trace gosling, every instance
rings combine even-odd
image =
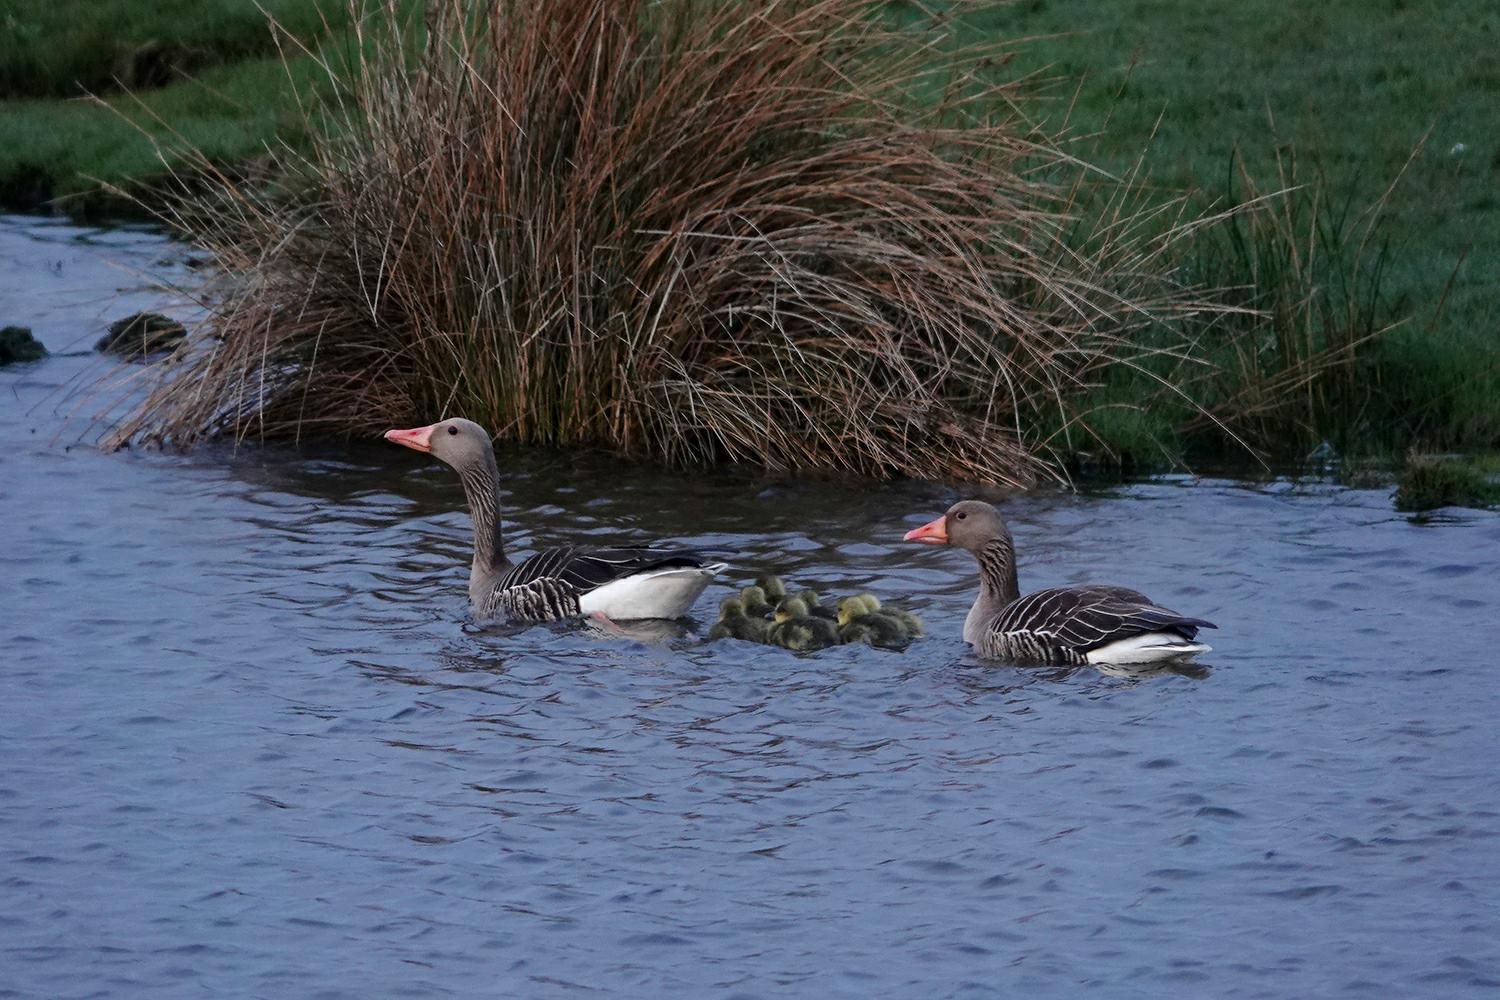
[[[721,615],[719,620],[708,633],[708,640],[715,640],[728,638],[765,643],[769,624],[763,620],[749,617],[746,613],[742,599],[730,597],[721,602]]]
[[[875,595],[868,593],[861,595],[870,612],[895,618],[912,637],[924,635],[921,619],[916,615],[899,608],[890,606],[883,606]]]
[[[805,603],[807,607],[809,615],[815,618],[832,622],[836,621],[837,616],[835,611],[823,605],[817,593],[810,589],[805,589],[794,596]]]
[[[762,574],[756,578],[755,584],[760,587],[768,601],[775,605],[788,596],[787,588],[780,577],[772,574]]]
[[[764,618],[772,612],[773,607],[767,599],[767,593],[762,586],[756,585],[744,588],[741,592],[741,598],[745,613],[754,618]]]
[[[769,638],[772,643],[797,651],[819,649],[838,644],[840,640],[836,625],[824,619],[811,617],[805,603],[799,598],[785,598],[777,607]]]
[[[873,605],[878,604],[872,595],[858,595],[840,600],[838,607],[838,633],[842,642],[847,643],[861,642],[866,644],[880,646],[902,646],[909,640],[910,635],[904,625],[893,616],[875,611]]]

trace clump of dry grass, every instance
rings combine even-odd
[[[893,28],[873,0],[797,0],[709,3],[692,0],[449,0],[431,5],[423,23],[404,23],[393,0],[359,23],[346,64],[326,64],[335,97],[306,109],[318,124],[311,154],[280,153],[269,185],[229,177],[173,203],[171,220],[214,253],[229,276],[205,325],[110,439],[186,445],[209,435],[373,434],[386,427],[466,414],[513,441],[604,446],[679,465],[734,458],[782,468],[1026,483],[1051,466],[1031,427],[1056,424],[1071,395],[1109,365],[1138,363],[1148,328],[1154,354],[1185,349],[1162,325],[1211,308],[1167,278],[1177,228],[1121,201],[1081,233],[1069,201],[1087,170],[1027,122],[1018,83],[997,80],[990,54],[949,45],[938,18],[923,28]]]

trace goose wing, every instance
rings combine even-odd
[[[1085,653],[1116,641],[1149,632],[1170,631],[1192,640],[1200,628],[1216,628],[1210,621],[1185,616],[1157,605],[1140,593],[1126,588],[1109,586],[1085,586],[1047,589],[1024,596],[1003,609],[991,628],[996,633],[1026,633],[1047,638],[1080,653]]]
[[[580,596],[614,581],[640,573],[669,568],[700,568],[707,565],[707,559],[693,550],[646,547],[591,549],[575,547],[562,547],[542,551],[514,565],[503,574],[497,584],[499,591],[543,586],[547,590],[561,589]]]

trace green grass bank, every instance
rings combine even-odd
[[[192,148],[216,163],[230,165],[258,159],[273,142],[300,142],[305,132],[293,94],[316,79],[310,58],[298,55],[298,44],[314,48],[341,41],[350,16],[345,4],[304,0],[267,0],[259,5],[241,0],[170,0],[148,4],[130,0],[95,0],[86,4],[40,0],[16,0],[0,18],[0,206],[31,210],[50,204],[79,216],[127,211],[131,206],[100,186],[132,187],[158,180]],[[282,31],[272,32],[266,15],[275,18]]]
[[[1500,444],[1500,127],[1500,64],[1493,55],[1500,40],[1500,7],[1478,0],[1439,3],[1420,0],[1338,0],[1311,6],[1252,0],[1228,6],[1157,0],[1025,0],[969,20],[967,31],[1030,39],[1017,47],[1015,66],[1053,81],[1051,120],[1067,124],[1088,160],[1121,172],[1141,158],[1152,183],[1168,189],[1196,189],[1205,201],[1245,195],[1233,160],[1236,153],[1263,192],[1281,187],[1285,162],[1296,159],[1296,181],[1320,192],[1330,215],[1354,227],[1393,183],[1366,255],[1367,262],[1383,249],[1377,293],[1380,315],[1404,324],[1375,343],[1341,412],[1303,437],[1328,436],[1341,451],[1397,453],[1407,448],[1492,449]],[[1169,409],[1122,418],[1118,433],[1127,449],[1132,436],[1162,440],[1174,415]]]

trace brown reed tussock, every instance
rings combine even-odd
[[[1034,427],[1058,425],[1072,394],[1108,365],[1134,363],[1149,338],[1152,352],[1188,350],[1159,331],[1214,308],[1170,279],[1170,246],[1183,227],[1163,224],[1124,195],[1082,232],[1070,206],[1089,171],[1027,122],[1021,84],[997,79],[992,54],[950,46],[938,18],[925,27],[895,28],[872,0],[433,0],[422,21],[406,21],[394,0],[366,17],[342,62],[325,57],[332,95],[306,108],[318,124],[310,154],[278,153],[270,185],[225,176],[172,202],[170,220],[212,251],[226,273],[210,319],[173,363],[155,370],[140,405],[116,427],[110,441],[186,445],[210,435],[364,434],[459,414],[484,422],[504,440],[605,447],[681,466],[730,458],[777,468],[1025,484],[1053,467]]]

